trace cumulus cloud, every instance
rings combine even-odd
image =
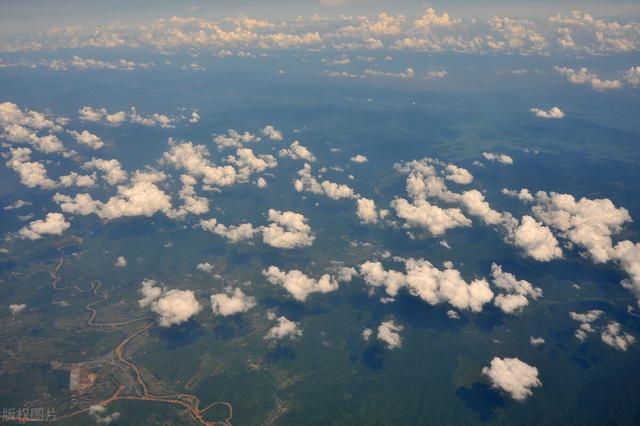
[[[397,198],[391,202],[391,207],[396,211],[396,215],[405,221],[404,228],[411,229],[415,228],[426,231],[435,236],[441,235],[446,231],[453,228],[470,226],[472,222],[457,208],[442,208],[432,204],[423,199],[418,199],[411,203],[402,198]]]
[[[473,180],[473,175],[467,170],[461,167],[459,167],[453,164],[448,164],[446,167],[447,174],[446,179],[459,184],[465,185],[470,184]]]
[[[423,16],[414,21],[414,26],[419,29],[425,30],[429,30],[433,27],[450,27],[461,22],[461,20],[457,18],[451,18],[449,14],[445,11],[442,15],[438,15],[436,11],[432,8],[427,8]]]
[[[318,194],[322,194],[334,200],[337,200],[347,198],[356,198],[357,196],[353,189],[348,186],[343,184],[339,184],[326,180],[320,183],[317,180],[312,174],[311,166],[306,162],[303,169],[299,170],[298,173],[299,178],[294,181],[294,187],[298,193],[304,191]]]
[[[80,132],[73,130],[69,130],[68,133],[75,139],[77,143],[81,144],[95,150],[104,147],[104,142],[96,135],[91,133],[86,130]]]
[[[70,223],[64,219],[63,213],[47,213],[45,220],[38,220],[32,221],[29,225],[22,228],[18,231],[20,238],[25,239],[36,240],[40,239],[45,235],[60,235],[70,227]]]
[[[496,162],[503,164],[507,164],[509,165],[513,164],[513,159],[509,156],[505,154],[499,154],[488,152],[483,152],[482,154],[485,159],[489,161]]]
[[[246,131],[241,133],[233,129],[229,129],[227,135],[218,135],[214,137],[214,141],[220,150],[227,148],[242,148],[245,144],[250,143],[258,142],[262,139]]]
[[[22,303],[20,304],[10,304],[9,307],[10,310],[13,316],[19,313],[24,310],[27,306],[27,305]]]
[[[351,157],[350,161],[357,163],[363,163],[368,162],[368,158],[366,156],[359,154],[358,154],[353,157]]]
[[[396,324],[393,320],[388,320],[390,321],[385,321],[380,324],[377,331],[377,339],[386,344],[387,348],[391,350],[396,349],[402,346],[402,340],[399,332],[403,330],[404,326]]]
[[[576,71],[572,68],[564,67],[554,66],[554,70],[568,80],[570,83],[578,85],[590,85],[594,90],[602,92],[608,90],[621,89],[624,85],[618,80],[601,80],[597,74],[589,73],[588,69],[583,67]]]
[[[529,111],[539,118],[550,119],[561,119],[565,116],[564,112],[557,107],[553,107],[547,111],[542,109],[536,108],[531,108]]]
[[[545,344],[546,342],[544,338],[540,337],[535,337],[531,336],[529,340],[530,340],[530,344],[533,346],[541,346]]]
[[[502,391],[508,394],[515,400],[521,402],[525,400],[533,394],[532,389],[543,385],[538,376],[539,374],[537,368],[526,363],[516,358],[505,358],[493,357],[489,367],[482,368],[482,374],[488,378],[491,382],[493,387]]]
[[[640,86],[640,66],[635,66],[637,67],[632,67],[625,71],[624,74],[624,78],[626,82],[630,85],[635,88]]]
[[[482,311],[483,305],[490,302],[493,298],[493,293],[485,279],[476,279],[469,283],[464,280],[458,270],[451,268],[439,270],[426,260],[409,258],[404,260],[405,272],[384,269],[381,263],[368,261],[360,265],[360,272],[366,284],[372,287],[383,287],[388,296],[395,297],[401,288],[405,288],[411,294],[432,305],[447,303],[456,308],[478,312]]]
[[[281,149],[279,152],[279,156],[285,158],[289,158],[295,160],[303,160],[308,162],[312,162],[316,161],[316,157],[313,155],[309,149],[302,145],[296,140],[287,148]]]
[[[140,307],[150,306],[152,311],[158,315],[158,324],[162,327],[168,327],[186,322],[201,310],[201,305],[197,300],[193,291],[189,290],[179,290],[175,289],[169,290],[162,289],[155,287],[156,282],[152,280],[144,280],[140,291],[143,297],[139,302]]]
[[[209,150],[203,145],[194,145],[190,142],[185,142],[177,144],[171,139],[169,140],[170,150],[164,153],[160,164],[170,164],[179,170],[184,170],[189,174],[195,177],[201,177],[205,185],[222,186],[229,186],[235,184],[237,179],[237,174],[235,168],[229,165],[223,166],[213,165],[209,159]]]
[[[123,170],[119,161],[115,159],[107,160],[94,158],[91,160],[84,163],[82,167],[89,170],[94,169],[103,173],[102,178],[110,185],[116,185],[128,179],[128,175],[127,172]]]
[[[107,409],[104,405],[98,404],[89,406],[88,414],[95,418],[97,425],[109,425],[116,421],[120,419],[121,413],[116,411],[107,415]]]
[[[14,170],[20,177],[20,182],[24,185],[30,188],[52,189],[58,185],[52,179],[48,178],[46,168],[41,162],[31,161],[31,149],[19,147],[10,149],[10,157],[7,163],[7,166]]]
[[[214,315],[227,316],[233,315],[247,311],[256,306],[256,302],[254,297],[246,296],[242,290],[238,287],[226,293],[219,293],[211,295],[211,304]]]
[[[505,293],[498,294],[494,300],[494,304],[505,313],[513,313],[520,310],[529,304],[529,298],[536,299],[542,296],[542,290],[525,280],[518,280],[513,274],[503,271],[501,266],[493,263],[491,269],[494,285]]]
[[[277,324],[269,329],[268,333],[264,337],[264,339],[275,342],[287,339],[294,340],[299,337],[303,335],[303,330],[301,328],[299,323],[290,320],[283,316],[277,317]]]
[[[282,286],[286,290],[298,301],[303,302],[307,299],[310,294],[317,293],[328,293],[338,289],[338,281],[329,274],[324,274],[318,279],[310,278],[302,272],[294,269],[287,272],[281,270],[275,266],[271,266],[267,269],[263,270],[263,274],[271,284]]]
[[[225,238],[232,243],[235,243],[248,240],[254,237],[260,230],[260,228],[254,228],[252,224],[246,223],[235,226],[226,226],[218,222],[215,218],[212,218],[207,220],[201,220],[200,225],[203,229],[216,234]]]
[[[563,254],[556,239],[548,228],[537,221],[532,216],[524,215],[520,224],[515,230],[513,234],[513,243],[524,251],[525,254],[538,261],[544,262],[559,258],[562,258]]]
[[[357,206],[356,213],[362,224],[377,224],[379,220],[380,215],[373,200],[362,197],[356,200]]]
[[[171,128],[175,127],[173,119],[166,115],[155,113],[145,116],[138,113],[135,107],[131,107],[129,112],[121,111],[111,113],[105,108],[94,108],[90,106],[83,106],[78,111],[79,117],[81,121],[98,122],[111,126],[118,126],[126,122],[152,127],[158,126],[164,128]]]
[[[361,335],[364,341],[369,341],[370,338],[373,333],[373,332],[370,328],[366,328],[362,331]]]
[[[116,267],[123,268],[127,266],[127,261],[125,257],[123,256],[119,256],[116,260],[115,265]]]
[[[621,327],[619,323],[614,321],[610,321],[606,326],[601,334],[601,338],[603,342],[610,346],[614,348],[622,351],[626,351],[630,345],[632,345],[635,341],[635,337],[627,333],[622,333]]]
[[[589,312],[583,313],[570,312],[570,317],[574,320],[580,322],[579,328],[576,330],[575,335],[580,341],[586,340],[588,334],[595,332],[595,328],[591,325],[596,321],[603,316],[604,312],[600,310],[590,310]]]
[[[268,220],[273,223],[263,228],[263,242],[268,245],[278,248],[289,249],[300,247],[309,246],[313,243],[315,237],[312,233],[311,227],[306,223],[307,219],[301,214],[289,211],[282,212],[271,208],[268,213]]]
[[[283,136],[282,132],[276,129],[275,129],[273,125],[267,125],[261,130],[262,134],[270,139],[275,141],[279,141],[283,140]]]

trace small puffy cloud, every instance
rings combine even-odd
[[[200,120],[200,116],[197,111],[192,111],[191,115],[188,121],[193,124],[198,123]]]
[[[121,256],[119,256],[116,260],[115,265],[116,267],[123,268],[127,266],[127,261],[125,257]]]
[[[40,239],[45,235],[60,235],[70,227],[70,223],[64,219],[63,213],[48,213],[45,220],[36,220],[32,222],[27,226],[20,229],[18,233],[21,239],[25,239],[36,240]]]
[[[377,224],[380,216],[375,204],[373,200],[362,197],[356,200],[357,206],[356,213],[362,224]]]
[[[338,281],[329,274],[324,274],[318,279],[310,278],[300,271],[295,269],[285,272],[274,266],[270,266],[267,270],[263,270],[263,274],[271,284],[282,286],[285,289],[298,301],[304,302],[311,293],[328,293],[338,289]]]
[[[144,296],[138,302],[140,307],[145,307],[150,306],[152,311],[158,314],[158,322],[161,327],[168,327],[186,322],[200,311],[202,307],[195,297],[194,291],[188,290],[167,290],[156,286],[157,282],[153,280],[144,280],[140,289],[140,293]]]
[[[363,163],[368,162],[368,158],[366,156],[359,154],[358,154],[353,157],[351,157],[350,161],[357,163]]]
[[[275,141],[279,141],[283,140],[283,135],[281,131],[275,129],[273,125],[267,125],[261,130],[262,134],[270,139]]]
[[[247,311],[256,306],[256,302],[254,297],[246,296],[242,290],[238,287],[227,293],[220,293],[211,295],[211,304],[214,315],[228,316]]]
[[[447,28],[452,26],[461,22],[461,20],[456,18],[451,18],[449,14],[445,11],[442,15],[438,15],[436,11],[432,8],[427,8],[424,15],[418,19],[414,21],[414,26],[418,29],[425,30],[429,31],[432,27],[443,27]]]
[[[513,159],[509,156],[505,154],[499,154],[488,152],[483,152],[482,154],[485,159],[489,161],[496,162],[503,164],[507,164],[509,165],[513,164]]]
[[[625,71],[624,76],[625,81],[630,85],[635,88],[640,86],[640,66],[635,66],[637,67],[632,67]]]
[[[312,154],[310,150],[302,145],[296,140],[287,148],[279,150],[279,156],[283,158],[289,158],[295,160],[303,160],[308,162],[312,162],[316,161],[316,157]]]
[[[158,315],[158,324],[162,327],[169,327],[173,325],[177,325],[187,321],[201,310],[201,305],[197,300],[193,291],[189,290],[183,290],[171,289],[173,290],[163,291],[161,296],[156,300],[151,303],[151,310]]]
[[[81,187],[90,187],[96,185],[96,177],[95,173],[91,175],[81,175],[76,172],[71,172],[67,175],[59,177],[61,187],[70,187],[74,186]]]
[[[448,310],[447,313],[446,312],[448,318],[453,319],[455,320],[460,319],[460,315],[457,311],[453,310]]]
[[[544,262],[563,257],[563,255],[556,239],[548,228],[537,221],[532,216],[524,215],[520,224],[515,230],[513,236],[513,243],[524,251],[525,254],[538,261]]]
[[[306,162],[303,169],[299,170],[298,173],[299,179],[294,180],[294,187],[298,193],[304,191],[318,194],[322,194],[334,200],[337,200],[347,198],[356,198],[357,196],[352,188],[343,184],[339,184],[326,180],[321,183],[320,184],[312,174],[311,166]]]
[[[397,216],[405,220],[404,227],[410,229],[418,229],[426,231],[435,236],[441,235],[446,231],[453,228],[470,226],[472,222],[457,208],[442,208],[432,204],[423,199],[418,199],[411,203],[402,198],[397,198],[391,202],[391,207],[395,209]]]
[[[214,266],[208,262],[201,262],[203,263],[199,263],[196,267],[197,270],[209,273],[213,272],[214,268]]]
[[[263,228],[263,242],[268,245],[278,248],[289,249],[300,247],[309,246],[313,243],[315,237],[312,233],[311,227],[306,223],[307,219],[301,214],[289,211],[282,212],[271,208],[268,213],[268,220],[273,223]]]
[[[114,159],[108,160],[92,158],[92,160],[84,163],[82,167],[85,169],[95,169],[103,173],[102,178],[110,185],[116,185],[128,179],[128,174],[123,170],[119,161]]]
[[[455,183],[465,185],[470,184],[473,180],[473,175],[467,170],[461,167],[459,167],[453,164],[448,164],[446,168],[447,174],[445,178]]]
[[[9,307],[10,310],[13,316],[24,310],[27,306],[26,304],[10,304]]]
[[[525,188],[520,190],[521,191],[512,190],[505,188],[501,189],[502,194],[503,194],[510,197],[517,198],[521,201],[526,202],[533,202],[535,198],[534,197],[529,190]]]
[[[248,143],[259,142],[260,138],[246,131],[241,133],[233,129],[229,129],[227,135],[218,135],[214,137],[214,141],[220,150],[227,148],[241,148]]]
[[[488,378],[491,382],[493,387],[502,391],[511,396],[514,400],[522,402],[533,394],[532,389],[543,385],[538,376],[539,374],[537,368],[528,364],[516,358],[504,358],[494,357],[491,362],[490,366],[482,368],[482,374]]]
[[[223,186],[229,186],[235,184],[237,180],[237,174],[235,168],[229,165],[223,166],[217,166],[211,163],[209,159],[209,150],[203,145],[194,145],[190,142],[185,142],[177,144],[170,138],[169,143],[171,147],[169,151],[164,153],[160,164],[172,164],[176,169],[183,169],[189,174],[195,177],[202,177],[204,184],[208,185]]]
[[[220,223],[214,218],[206,220],[201,220],[200,225],[203,229],[216,234],[225,238],[231,243],[235,243],[248,240],[254,237],[260,230],[260,228],[254,228],[252,224],[246,223],[235,226],[226,226]]]
[[[377,339],[386,344],[387,348],[391,350],[398,348],[402,346],[402,340],[399,332],[403,330],[403,325],[398,325],[392,320],[388,320],[390,321],[385,321],[380,324],[377,331]]]
[[[588,69],[584,67],[578,70],[577,71],[571,68],[554,66],[554,70],[568,80],[570,83],[578,85],[590,85],[594,90],[602,92],[608,90],[621,89],[624,85],[618,80],[601,80],[597,74],[589,73]]]
[[[256,185],[257,187],[262,189],[267,187],[268,185],[267,181],[262,177],[258,177],[258,178],[256,181]]]
[[[361,335],[364,341],[369,341],[370,338],[373,333],[373,332],[370,328],[366,328],[362,331]]]
[[[544,338],[540,337],[535,337],[531,336],[529,340],[531,345],[534,346],[541,346],[545,344],[546,342]]]
[[[593,333],[595,330],[592,325],[596,321],[603,316],[604,312],[600,310],[590,310],[589,312],[583,313],[570,312],[570,317],[574,320],[579,322],[580,324],[579,328],[576,330],[575,335],[580,341],[584,341],[589,333]]]
[[[303,331],[298,323],[290,320],[283,316],[277,317],[277,324],[270,329],[264,337],[264,339],[275,342],[287,339],[293,340],[303,335]]]
[[[552,107],[550,110],[546,111],[542,109],[536,108],[531,108],[529,111],[539,118],[550,119],[561,119],[565,117],[564,112],[557,107]]]
[[[518,311],[529,304],[528,298],[537,299],[542,296],[542,290],[525,280],[518,280],[513,274],[503,271],[501,266],[493,263],[491,269],[494,285],[505,293],[497,295],[494,300],[494,304],[506,313],[513,313]]]
[[[107,415],[107,409],[104,405],[98,404],[89,406],[88,414],[95,418],[97,425],[109,425],[116,421],[120,419],[121,413],[116,411]]]
[[[20,176],[20,180],[22,184],[30,188],[34,188],[38,187],[42,189],[51,189],[57,186],[55,182],[47,176],[47,171],[45,167],[42,163],[31,161],[31,149],[27,148],[20,147],[10,149],[10,158],[6,165],[15,171]]]
[[[602,341],[618,350],[625,351],[635,342],[635,337],[627,333],[622,333],[621,327],[619,323],[614,321],[610,321],[606,326],[601,334]]]
[[[469,283],[464,280],[458,270],[451,268],[439,270],[426,260],[410,258],[403,260],[406,272],[385,269],[380,262],[365,262],[360,267],[360,272],[366,284],[372,287],[383,287],[388,296],[395,297],[401,288],[406,288],[409,293],[432,305],[447,303],[458,309],[465,309],[475,312],[482,311],[483,305],[493,300],[493,293],[485,279],[477,279]]]
[[[92,149],[99,149],[104,146],[104,142],[96,135],[91,133],[86,130],[80,132],[73,130],[67,132],[72,136],[73,136],[77,143],[84,145]]]

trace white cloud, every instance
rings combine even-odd
[[[123,256],[119,256],[116,260],[115,265],[116,267],[123,268],[127,266],[127,261],[125,257]]]
[[[305,246],[310,246],[316,237],[312,234],[311,228],[306,222],[307,219],[301,214],[289,211],[282,212],[271,208],[268,213],[268,218],[271,224],[263,228],[263,242],[268,245],[278,248],[290,249]]]
[[[200,223],[201,227],[206,230],[214,233],[227,239],[232,243],[235,243],[248,240],[254,237],[260,230],[260,228],[254,228],[252,224],[246,223],[235,226],[226,226],[220,223],[214,218],[206,220],[201,220]]]
[[[491,269],[494,285],[506,293],[497,295],[494,300],[494,304],[506,313],[513,313],[518,311],[529,304],[528,298],[537,299],[542,296],[542,290],[525,280],[518,280],[513,274],[503,271],[501,266],[493,263]]]
[[[181,290],[173,289],[166,291],[162,291],[160,296],[151,302],[151,310],[158,315],[158,324],[162,327],[169,327],[173,325],[177,325],[185,322],[198,313],[201,309],[200,303],[196,300],[194,292],[190,290]],[[142,307],[142,300],[140,302]]]
[[[237,179],[237,174],[235,169],[231,166],[217,166],[211,163],[209,159],[209,150],[203,145],[194,145],[190,142],[186,142],[175,144],[170,138],[170,150],[164,153],[160,164],[171,164],[177,169],[184,169],[189,174],[196,177],[203,177],[203,182],[207,185],[222,186],[229,186],[235,184]]]
[[[362,331],[361,335],[364,341],[369,341],[370,338],[373,333],[373,332],[370,328],[366,328]]]
[[[82,167],[85,169],[95,169],[103,172],[102,178],[110,185],[116,185],[128,179],[128,174],[123,170],[119,161],[115,159],[108,160],[92,158],[92,160],[84,163]]]
[[[596,321],[603,316],[604,312],[600,310],[590,310],[589,312],[583,313],[570,312],[570,317],[574,320],[580,322],[580,327],[576,330],[575,335],[580,341],[584,341],[587,337],[587,333],[593,333],[595,330],[591,324]]]
[[[583,67],[577,71],[571,68],[554,66],[554,70],[568,80],[571,84],[581,85],[586,84],[591,86],[595,91],[603,91],[615,89],[621,89],[624,85],[618,80],[601,80],[597,74],[589,73],[588,69]]]
[[[9,307],[10,310],[13,316],[24,310],[27,306],[26,304],[10,304]]]
[[[487,152],[483,152],[482,154],[485,159],[489,161],[496,162],[503,164],[507,164],[509,165],[513,164],[513,159],[509,156],[505,154],[498,154]]]
[[[350,161],[357,163],[363,163],[368,162],[368,158],[365,156],[361,154],[358,154],[353,157],[351,157]]]
[[[539,374],[537,368],[528,364],[516,358],[504,358],[494,357],[491,362],[490,366],[482,368],[482,374],[488,377],[491,382],[493,387],[509,394],[514,400],[522,402],[533,394],[532,388],[543,386],[538,376]]]
[[[565,117],[564,112],[557,107],[553,107],[547,111],[542,109],[536,108],[531,108],[529,111],[539,118],[550,119],[561,119]]]
[[[74,186],[81,187],[93,187],[96,183],[96,177],[95,173],[88,175],[81,175],[76,172],[71,172],[67,175],[62,176],[59,178],[60,182],[60,186],[65,187],[70,187]]]
[[[296,140],[288,148],[279,150],[279,156],[284,158],[285,157],[290,158],[294,160],[303,160],[308,162],[312,162],[316,161],[316,157],[313,155],[309,149],[302,145]]]
[[[339,184],[326,180],[321,183],[320,184],[312,174],[311,166],[306,162],[303,169],[299,170],[298,173],[299,179],[294,180],[294,187],[297,192],[305,191],[317,194],[322,194],[334,200],[337,200],[345,198],[356,198],[357,194],[348,186],[343,184]]]
[[[36,220],[32,222],[27,226],[20,229],[18,233],[21,239],[25,239],[36,240],[40,239],[45,235],[60,235],[70,227],[70,223],[65,220],[64,216],[60,213],[48,213],[45,220]]]
[[[531,336],[529,340],[530,340],[530,344],[533,346],[541,346],[545,344],[546,342],[544,338],[540,337],[535,337]]]
[[[215,315],[228,316],[247,311],[256,306],[256,302],[254,297],[246,296],[240,288],[238,287],[228,293],[220,293],[211,295],[210,299],[211,299],[212,310]]]
[[[549,229],[549,228],[536,221],[533,217],[526,215],[522,219],[521,224],[514,230],[513,237],[513,243],[524,251],[525,254],[538,261],[544,262],[563,257],[562,251],[559,246],[558,242]]]
[[[446,179],[459,184],[465,185],[470,184],[473,180],[473,175],[467,170],[461,167],[459,167],[453,164],[448,164],[446,168],[447,174]]]
[[[373,200],[362,197],[356,200],[357,204],[357,209],[356,213],[361,223],[366,224],[377,224],[379,220],[379,213]]]
[[[275,129],[273,125],[267,125],[261,130],[262,134],[270,139],[275,141],[279,141],[283,140],[283,136],[282,132],[276,129]]]
[[[432,305],[447,303],[456,308],[470,310],[474,312],[482,312],[483,305],[493,300],[493,293],[485,279],[477,279],[469,283],[464,280],[458,270],[451,268],[439,270],[426,260],[409,258],[404,260],[406,273],[393,270],[385,270],[380,262],[366,262],[360,266],[360,272],[366,284],[372,287],[383,287],[388,296],[395,297],[401,288],[406,288],[411,295],[415,296]]]
[[[73,136],[77,143],[84,145],[94,150],[102,148],[104,146],[104,142],[96,135],[91,133],[86,130],[81,131],[83,132],[78,132],[74,130],[69,130],[68,133]]]
[[[635,342],[635,337],[627,333],[622,333],[621,327],[619,323],[614,321],[610,321],[604,329],[601,335],[602,341],[618,350],[625,351]]]
[[[105,413],[107,409],[104,405],[96,404],[89,407],[88,413],[95,418],[97,425],[109,425],[115,421],[119,420],[121,415],[120,412],[114,412],[110,414]]]
[[[264,337],[265,340],[278,341],[282,340],[287,339],[293,340],[303,335],[303,331],[300,327],[299,323],[292,321],[283,316],[277,317],[277,325],[273,326]]]
[[[164,114],[155,113],[145,116],[138,113],[135,107],[131,107],[129,112],[124,111],[120,111],[110,114],[106,108],[94,108],[90,106],[83,106],[78,111],[79,117],[81,121],[96,122],[100,122],[107,125],[116,127],[126,122],[152,127],[158,126],[164,128],[175,128],[174,122],[175,120]]]
[[[409,229],[416,228],[422,230],[427,231],[432,235],[437,236],[442,234],[449,229],[470,226],[472,222],[457,208],[442,208],[432,204],[422,199],[418,199],[411,203],[402,198],[397,198],[391,202],[391,206],[395,209],[397,216],[405,220],[404,227]]]
[[[298,301],[304,302],[310,294],[317,293],[328,293],[338,289],[338,281],[329,274],[324,274],[318,279],[310,278],[300,271],[295,269],[285,272],[274,266],[270,266],[267,270],[263,270],[263,274],[271,284],[282,286],[285,289]]]
[[[7,165],[19,174],[21,183],[30,188],[34,188],[38,187],[42,189],[51,189],[57,186],[53,180],[47,177],[47,170],[43,164],[31,160],[30,156],[32,152],[29,148],[24,148],[20,147],[10,149],[10,158]]]
[[[628,84],[635,88],[640,86],[640,66],[635,66],[637,67],[632,67],[625,71],[624,75],[624,79],[626,80]]]
[[[424,30],[429,30],[433,27],[450,27],[456,24],[461,23],[461,20],[456,18],[451,18],[447,12],[445,12],[441,15],[437,15],[436,11],[432,8],[427,8],[424,15],[414,21],[414,26],[419,29]]]
[[[245,144],[258,142],[262,139],[246,131],[241,133],[233,129],[228,129],[228,135],[218,135],[214,137],[214,141],[220,150],[227,148],[242,148]]]
[[[403,326],[397,324],[392,320],[388,320],[390,321],[385,321],[380,324],[377,331],[377,339],[386,344],[387,348],[391,350],[396,349],[402,346],[402,340],[399,332],[403,330]]]

